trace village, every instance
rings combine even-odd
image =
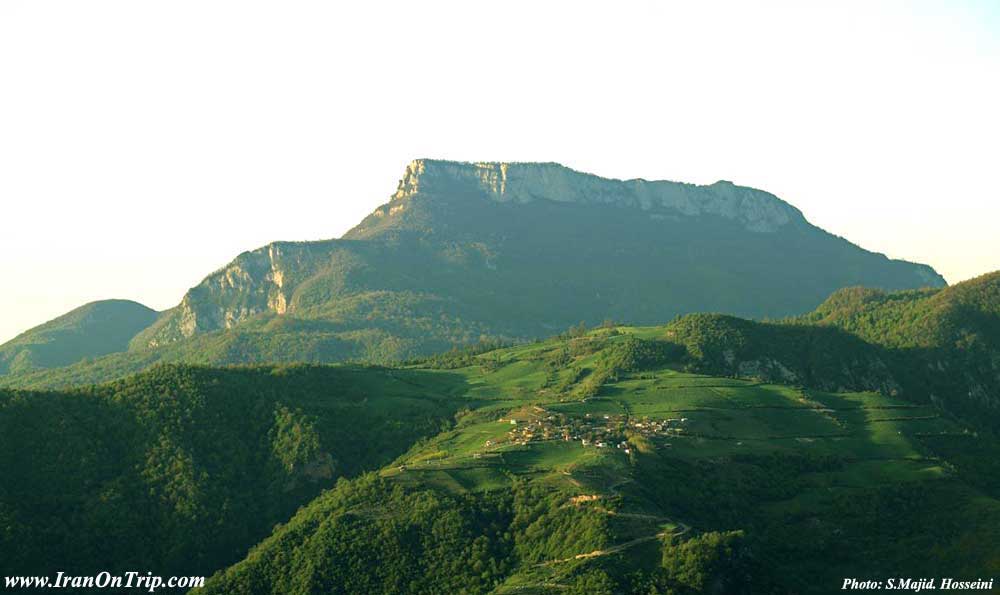
[[[637,434],[648,438],[661,437],[675,437],[683,434],[688,418],[651,419],[647,417],[639,419],[620,414],[596,414],[572,415],[551,411],[537,406],[510,413],[508,417],[500,418],[499,422],[512,426],[505,440],[487,440],[485,447],[493,447],[509,444],[525,445],[531,442],[559,440],[569,442],[580,442],[583,447],[622,449],[628,455],[631,451],[627,436]]]

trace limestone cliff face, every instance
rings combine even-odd
[[[152,348],[189,337],[201,332],[232,328],[252,317],[268,311],[283,315],[290,310],[290,295],[295,285],[315,270],[317,260],[327,253],[323,246],[328,242],[303,243],[276,242],[256,250],[239,255],[233,262],[208,276],[184,296],[180,304],[132,341],[131,348]]]
[[[420,159],[410,163],[391,201],[375,212],[376,217],[393,216],[406,210],[406,199],[418,194],[435,195],[463,193],[468,194],[482,194],[498,202],[527,203],[542,200],[564,203],[619,205],[649,211],[660,210],[679,215],[715,215],[740,222],[746,229],[756,232],[772,232],[792,222],[805,222],[799,210],[769,193],[723,181],[704,186],[667,181],[625,180],[610,179],[579,172],[555,163],[514,163],[486,162],[470,163]]]

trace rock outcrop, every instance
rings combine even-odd
[[[167,312],[161,320],[135,337],[131,344],[133,348],[151,348],[187,338],[201,332],[232,328],[253,317],[265,312],[284,314],[289,311],[291,292],[300,280],[315,273],[320,261],[330,257],[328,247],[336,242],[277,242],[240,255],[231,263],[207,277],[185,295],[179,305]]]
[[[799,210],[769,193],[723,181],[705,186],[668,181],[626,180],[609,179],[576,171],[556,163],[457,162],[420,159],[409,164],[390,203],[374,212],[377,217],[392,216],[405,210],[405,200],[419,193],[427,195],[464,193],[469,194],[481,193],[498,202],[528,203],[541,200],[565,203],[615,205],[641,209],[647,211],[662,210],[683,216],[716,215],[737,221],[747,229],[756,232],[771,232],[792,222],[805,223]]]

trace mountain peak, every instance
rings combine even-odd
[[[787,224],[805,220],[799,210],[767,192],[722,181],[705,186],[662,180],[649,181],[642,179],[619,180],[581,172],[554,162],[463,162],[429,159],[416,159],[409,164],[389,205],[382,207],[382,216],[394,213],[393,203],[405,200],[417,194],[430,195],[469,193],[483,195],[494,201],[509,203],[528,203],[541,200],[565,203],[616,205],[650,211],[663,211],[686,216],[713,215],[736,220],[749,230],[757,232],[772,232]]]

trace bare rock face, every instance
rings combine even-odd
[[[187,293],[179,304],[158,322],[138,335],[131,343],[131,348],[153,348],[192,336],[201,332],[232,328],[253,317],[265,312],[284,314],[289,311],[290,292],[303,275],[311,274],[315,269],[315,246],[321,246],[325,243],[276,242],[250,252],[243,253],[228,265],[211,274]],[[319,254],[326,254],[321,248]]]
[[[800,211],[769,193],[723,181],[704,186],[667,181],[615,180],[578,172],[556,163],[516,163],[486,162],[470,163],[420,159],[410,163],[390,203],[375,214],[388,217],[406,209],[404,200],[418,193],[433,194],[462,192],[481,193],[498,202],[528,203],[540,200],[567,203],[620,205],[648,211],[663,210],[680,215],[716,215],[739,221],[746,229],[757,232],[771,232],[793,221],[805,221]]]

